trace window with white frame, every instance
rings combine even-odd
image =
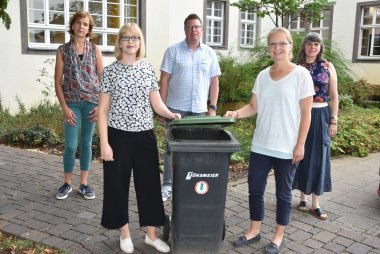
[[[240,47],[243,48],[252,48],[255,46],[256,38],[256,34],[257,18],[255,13],[251,13],[251,12],[246,11],[240,13]]]
[[[380,1],[376,1],[372,2],[366,2],[366,5],[361,6],[358,2],[358,16],[356,20],[359,25],[357,25],[358,31],[355,32],[355,44],[357,45],[356,50],[358,52],[354,52],[354,54],[358,60],[380,60]]]
[[[289,16],[288,19],[288,23],[289,23],[288,27],[290,31],[293,31],[297,33],[304,33],[306,30],[306,17],[304,13],[299,14],[301,15],[293,16]]]
[[[330,24],[331,24],[330,20],[331,14],[331,10],[329,9],[324,9],[322,15],[323,19],[320,20],[316,22],[311,23],[310,31],[313,32],[319,33],[322,37],[324,39],[329,39],[330,35],[329,30],[330,32]]]
[[[225,1],[213,1],[207,0],[206,17],[206,44],[213,46],[223,46],[224,42],[224,38],[225,10]]]
[[[332,18],[333,8],[329,8],[331,9],[327,9],[323,10],[321,14],[322,18],[321,20],[311,23],[307,21],[307,17],[303,12],[299,15],[295,16],[288,16],[288,26],[289,30],[298,33],[303,33],[316,32],[320,34],[324,39],[331,39],[332,22]]]
[[[46,50],[56,49],[60,45],[70,40],[69,27],[70,18],[78,11],[87,11],[93,16],[95,24],[93,31],[93,37],[89,40],[102,47],[103,50],[112,51],[116,37],[120,27],[126,23],[131,22],[139,23],[139,4],[140,0],[43,0],[27,0],[27,34],[28,48]]]

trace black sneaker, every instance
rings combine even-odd
[[[56,198],[60,200],[65,199],[67,198],[69,193],[72,191],[72,187],[69,184],[65,183],[65,184],[61,186],[56,194]]]
[[[78,191],[83,195],[85,199],[94,199],[95,197],[95,193],[93,189],[93,188],[88,185],[81,184]]]

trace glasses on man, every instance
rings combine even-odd
[[[269,45],[269,47],[273,48],[278,47],[282,48],[288,45],[289,44],[291,43],[285,42],[271,42],[267,44]]]
[[[132,42],[136,42],[140,40],[140,37],[138,36],[121,36],[121,41],[126,42],[127,42],[131,40]]]
[[[185,29],[188,30],[198,30],[203,26],[199,25],[195,25],[193,26],[185,26]]]

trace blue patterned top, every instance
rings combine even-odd
[[[329,62],[325,60],[321,60],[313,63],[301,63],[300,65],[306,68],[310,73],[312,77],[314,84],[315,95],[313,97],[313,102],[317,103],[321,103],[328,102],[329,100],[328,94],[330,77]]]

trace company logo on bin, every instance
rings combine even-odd
[[[189,180],[191,180],[191,178],[217,178],[219,177],[219,173],[200,173],[188,172],[186,178],[184,179]]]

